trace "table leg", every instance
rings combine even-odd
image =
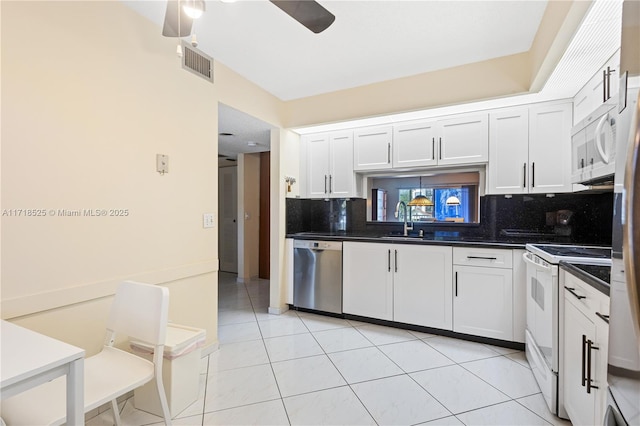
[[[66,378],[66,384],[67,396],[66,401],[67,425],[75,425],[79,426],[84,425],[84,358],[79,358],[69,364],[69,371]]]

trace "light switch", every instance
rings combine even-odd
[[[166,173],[168,173],[168,155],[158,154],[156,156],[156,160],[157,172],[158,172],[162,175]]]
[[[213,228],[214,226],[214,214],[212,213],[204,213],[203,216],[203,228]]]

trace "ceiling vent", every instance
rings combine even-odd
[[[182,44],[183,53],[182,62],[182,68],[187,70],[199,76],[212,83],[213,83],[213,58],[207,55],[198,49],[194,48],[191,44],[186,42],[183,39]]]

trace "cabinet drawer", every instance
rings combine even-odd
[[[512,269],[512,251],[505,249],[473,248],[469,247],[465,247],[463,248],[453,248],[453,264],[458,265],[479,266],[486,267],[503,268]]]
[[[577,308],[584,314],[590,317],[598,313],[602,315],[609,315],[609,297],[589,285],[569,272],[562,270],[561,274],[561,283],[563,283],[563,289],[568,299],[572,301]]]

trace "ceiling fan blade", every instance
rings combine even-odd
[[[316,1],[310,0],[269,0],[275,5],[283,11],[313,32],[317,34],[328,28],[335,20],[335,16]]]
[[[180,5],[178,0],[167,0],[167,4],[162,35],[168,37],[183,37],[190,36],[193,23],[193,19],[188,16]],[[178,27],[181,33],[178,36]]]

